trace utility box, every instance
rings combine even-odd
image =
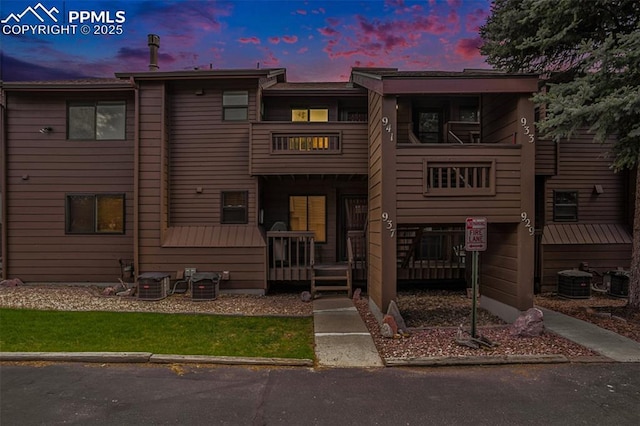
[[[629,296],[629,292],[630,272],[622,270],[614,270],[606,272],[603,276],[603,284],[607,285],[609,295],[615,297],[626,298]]]
[[[162,272],[151,272],[147,273],[144,273],[137,277],[137,291],[138,299],[145,300],[160,300],[166,298],[168,294],[170,286],[170,274]]]
[[[590,298],[591,294],[591,284],[592,274],[584,271],[574,270],[566,270],[558,272],[558,285],[557,290],[558,296],[562,297],[575,299],[586,298]]]
[[[213,272],[199,272],[201,273],[196,273],[191,276],[192,298],[195,301],[200,301],[213,300],[217,298],[219,293],[219,288],[220,274]]]

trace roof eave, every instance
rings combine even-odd
[[[116,78],[131,78],[141,80],[178,80],[187,79],[191,80],[196,79],[229,78],[262,78],[266,77],[271,78],[275,77],[279,79],[286,80],[286,68],[275,68],[273,69],[235,69],[211,70],[175,71],[162,72],[158,71],[134,72],[131,73],[127,72],[115,73]]]

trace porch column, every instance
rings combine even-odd
[[[396,296],[397,275],[396,234],[397,225],[396,202],[396,143],[397,139],[396,116],[396,96],[381,96],[371,91],[369,95],[370,115],[369,190],[369,244],[368,281],[370,301],[374,303],[382,312],[386,312],[388,305]]]
[[[532,227],[527,227],[524,221],[517,228],[518,253],[517,292],[517,308],[522,311],[533,307],[534,272],[535,266],[535,237],[532,233],[535,225],[535,140],[537,136],[534,124],[535,117],[533,103],[529,100],[530,94],[520,96],[517,106],[519,125],[518,142],[521,146],[521,175],[520,202],[521,213],[526,213]]]

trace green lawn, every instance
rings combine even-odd
[[[203,315],[104,312],[78,312],[0,309],[0,351],[9,352],[86,352],[100,351],[117,352],[148,352],[160,354],[200,355],[313,359],[313,318],[253,317]]]

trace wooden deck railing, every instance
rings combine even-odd
[[[448,195],[482,195],[493,194],[495,191],[495,160],[463,161],[432,161],[424,160],[425,176],[425,195],[443,195],[444,192]]]
[[[306,134],[285,134],[273,133],[271,139],[271,152],[276,153],[307,153],[311,152],[316,153],[335,153],[341,151],[340,137],[340,133]]]
[[[269,255],[268,279],[272,281],[303,281],[311,279],[310,269],[312,252],[311,248],[314,232],[282,231],[268,231],[267,235]]]
[[[464,279],[466,266],[464,244],[464,229],[433,229],[429,227],[420,227],[422,232],[417,233],[415,227],[411,228],[399,227],[397,235],[399,244],[398,253],[406,253],[409,257],[408,259],[398,258],[398,279],[420,280],[437,279]],[[400,247],[402,240],[411,240],[417,238],[415,251],[410,252],[402,251]]]

